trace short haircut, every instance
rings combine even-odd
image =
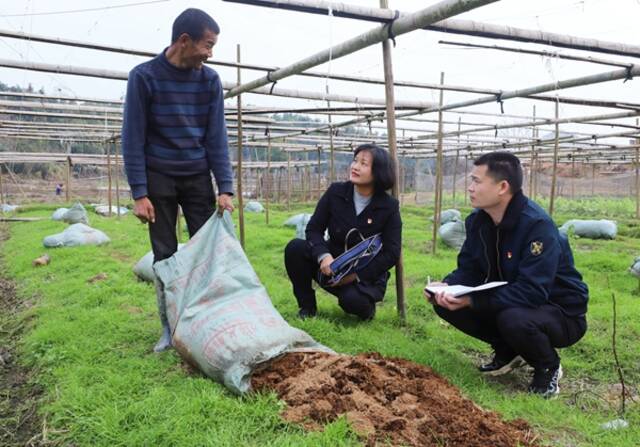
[[[188,34],[193,41],[199,41],[203,36],[206,29],[216,34],[220,34],[220,28],[213,18],[203,11],[195,8],[188,8],[179,15],[174,21],[172,31],[172,37],[171,44],[175,43],[181,35],[185,33]]]
[[[484,154],[474,161],[474,166],[487,166],[487,174],[498,182],[504,180],[509,184],[511,193],[515,194],[521,191],[523,178],[523,171],[518,157],[508,152],[498,151]]]
[[[367,151],[371,154],[373,159],[372,168],[372,173],[374,180],[374,188],[376,192],[381,192],[389,190],[395,185],[396,177],[395,162],[387,151],[374,144],[364,144],[357,147],[354,152],[354,159],[361,151]]]

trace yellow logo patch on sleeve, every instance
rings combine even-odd
[[[531,244],[530,250],[532,255],[537,256],[543,253],[543,243],[540,241],[533,241]]]

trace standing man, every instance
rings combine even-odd
[[[191,8],[181,13],[173,23],[171,45],[150,61],[138,65],[129,73],[122,131],[122,147],[126,173],[135,202],[134,213],[143,223],[149,223],[149,232],[155,263],[171,256],[177,251],[176,223],[179,204],[183,210],[190,236],[194,235],[215,211],[214,203],[215,199],[211,178],[213,172],[218,189],[217,206],[219,211],[233,211],[232,194],[232,170],[229,158],[222,88],[220,79],[216,71],[202,64],[211,56],[220,32],[218,24],[204,11]],[[171,336],[166,314],[166,306],[160,286],[156,284],[159,312],[163,330],[162,336],[154,348],[155,353],[171,348]]]
[[[495,376],[504,374],[527,362],[535,369],[529,392],[548,398],[559,393],[559,380],[563,374],[556,348],[571,346],[581,339],[587,328],[586,320],[588,289],[574,265],[572,253],[566,237],[560,235],[553,221],[541,207],[522,194],[522,169],[518,157],[506,152],[494,152],[483,155],[474,162],[469,190],[471,204],[476,208],[466,220],[466,240],[458,256],[457,269],[444,278],[444,284],[476,286],[491,281],[508,281],[507,286],[456,298],[447,293],[425,294],[439,316],[460,330],[491,345],[495,354],[492,361],[479,367],[480,372]]]

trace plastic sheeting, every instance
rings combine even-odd
[[[443,225],[447,223],[456,221],[460,221],[462,220],[461,213],[459,210],[455,209],[448,209],[441,212],[440,221],[440,225]]]
[[[462,246],[466,238],[465,223],[461,220],[454,220],[444,224],[438,229],[438,233],[443,242],[448,246],[459,250]]]
[[[635,259],[629,269],[630,273],[631,273],[637,277],[640,278],[640,256],[636,258]]]
[[[571,230],[576,236],[593,239],[615,239],[617,232],[617,225],[615,221],[607,220],[585,220],[573,219],[564,223],[559,229],[561,233],[566,234]]]
[[[43,241],[43,245],[48,248],[63,247],[68,247],[84,245],[100,245],[110,242],[109,237],[101,231],[90,227],[81,223],[77,223],[71,225],[61,233],[45,237]]]
[[[81,203],[76,203],[66,212],[62,218],[62,220],[66,222],[71,224],[82,223],[88,226],[89,222],[87,212]]]
[[[259,213],[264,212],[264,208],[262,204],[256,201],[250,201],[245,205],[244,210],[246,212],[250,212]]]
[[[67,208],[57,208],[53,213],[51,217],[52,220],[58,221],[62,221],[65,215],[69,209]]]
[[[96,213],[102,216],[108,216],[109,214],[109,206],[107,205],[98,205],[94,207],[94,209]],[[125,207],[120,207],[119,210],[119,214],[121,215],[125,215],[129,210]],[[117,215],[118,213],[118,207],[116,206],[111,206],[111,211],[112,215]]]

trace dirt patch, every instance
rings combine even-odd
[[[540,446],[540,442],[527,423],[520,419],[506,422],[495,412],[485,410],[461,396],[459,390],[427,367],[400,358],[386,358],[377,353],[368,353],[355,356],[333,355],[322,353],[290,353],[276,360],[253,376],[252,385],[255,390],[274,390],[289,406],[282,412],[285,419],[313,430],[344,415],[354,428],[366,441],[367,446],[387,443],[410,446],[454,446],[485,447]]]
[[[0,446],[36,446],[43,445],[42,438],[42,420],[37,410],[44,390],[34,385],[31,379],[32,372],[20,365],[17,358],[16,345],[21,334],[23,321],[19,319],[18,314],[25,309],[26,304],[17,299],[15,286],[12,282],[5,279],[0,271]],[[7,231],[5,227],[0,227],[0,242],[6,240]]]

